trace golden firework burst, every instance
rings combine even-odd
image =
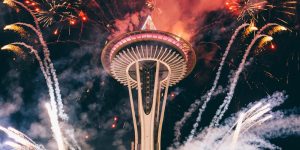
[[[25,36],[26,38],[27,33],[25,29],[24,28],[20,26],[15,24],[10,24],[12,25],[8,25],[4,27],[4,30],[10,30],[15,32],[19,34],[20,34],[20,36],[24,38]]]
[[[3,50],[7,50],[13,52],[19,56],[24,59],[25,57],[25,55],[21,47],[11,44],[9,44],[4,46],[0,49]]]

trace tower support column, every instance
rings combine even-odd
[[[133,146],[135,150],[160,150],[161,128],[164,116],[164,112],[166,103],[168,88],[168,84],[165,89],[163,95],[163,99],[161,102],[161,94],[162,92],[160,75],[161,73],[160,61],[156,60],[155,63],[154,81],[152,89],[142,89],[145,88],[144,84],[141,78],[141,71],[143,71],[143,68],[139,61],[134,63],[135,67],[136,78],[137,86],[136,88],[137,92],[137,103],[138,105],[137,110],[138,114],[135,113],[133,92],[131,91],[136,90],[131,87],[130,79],[128,71],[127,73],[128,85],[130,100],[132,114],[135,134],[135,138]],[[152,100],[150,108],[150,110],[145,110],[145,103],[147,103],[145,96],[146,92],[151,92],[151,96]],[[165,80],[168,80],[169,85],[169,72]],[[136,115],[138,115],[138,120],[137,122]]]

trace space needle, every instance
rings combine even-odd
[[[191,72],[195,65],[196,59],[195,53],[191,45],[186,41],[180,37],[170,33],[157,30],[150,15],[149,15],[140,30],[123,34],[115,38],[108,43],[103,50],[101,55],[101,59],[104,69],[115,79],[128,88],[134,128],[134,140],[132,143],[132,150],[160,150],[161,140],[161,135],[168,92],[169,87],[174,85],[184,78]]]

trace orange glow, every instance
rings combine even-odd
[[[82,11],[81,12],[80,10],[79,15],[81,18],[81,20],[86,21],[87,21],[87,17],[85,13]]]
[[[270,46],[271,51],[274,52],[275,52],[277,47],[276,46],[274,43],[271,43]]]
[[[163,0],[165,1],[159,0],[161,1],[155,1],[155,7],[151,15],[155,26],[159,30],[169,32],[178,35],[182,38],[188,41],[196,32],[195,30],[197,26],[201,24],[203,20],[196,18],[206,13],[206,12],[216,10],[220,8],[224,7],[225,3],[224,0],[212,0],[208,2],[206,1],[201,1],[175,0],[177,1],[171,0]],[[172,4],[172,7],[169,6]]]
[[[75,25],[76,23],[76,21],[74,20],[70,20],[69,24],[70,22],[70,25]]]
[[[55,35],[59,34],[58,33],[58,29],[55,29],[53,33]]]
[[[81,11],[79,12],[79,16],[82,16],[80,17],[85,16],[84,12],[82,11]]]
[[[116,128],[116,124],[112,124],[111,128],[112,126],[112,128]]]
[[[173,93],[171,93],[171,97],[175,97],[175,94]]]
[[[271,48],[274,49],[275,49],[275,47],[272,43],[271,45]]]
[[[28,4],[31,2],[27,0],[24,2],[27,4]]]
[[[41,10],[39,8],[35,8],[35,11],[39,12]]]

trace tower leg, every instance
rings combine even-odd
[[[155,65],[154,78],[154,82],[151,90],[146,92],[151,92],[151,96],[152,100],[151,107],[150,109],[146,108],[144,104],[150,99],[143,99],[145,96],[145,84],[145,80],[142,81],[141,76],[141,70],[143,70],[143,66],[138,62],[135,63],[135,68],[137,87],[137,95],[138,109],[137,107],[138,113],[139,123],[137,123],[135,111],[134,106],[132,90],[135,90],[131,86],[129,73],[127,71],[128,81],[128,87],[132,114],[135,133],[135,141],[133,145],[135,150],[160,150],[160,145],[162,126],[164,115],[168,90],[170,76],[169,72],[167,78],[167,83],[166,87],[164,91],[164,95],[163,101],[160,100],[161,96],[162,89],[160,75],[160,62],[155,60]],[[144,94],[143,92],[144,89]]]

